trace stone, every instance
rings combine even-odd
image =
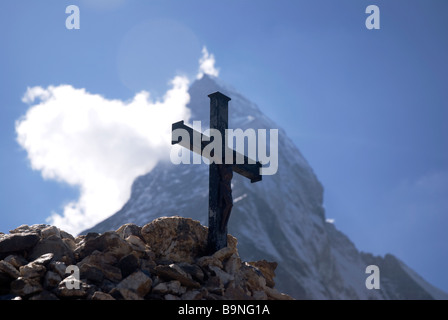
[[[221,281],[218,277],[214,276],[215,277],[209,277],[205,283],[204,285],[208,292],[215,294],[222,295],[224,292],[224,287]]]
[[[128,254],[132,251],[131,246],[114,231],[109,231],[100,235],[89,233],[84,240],[84,243],[76,250],[80,255],[81,259],[89,255],[94,251],[107,252],[111,253],[113,255],[118,259],[119,259]]]
[[[239,256],[235,254],[234,254],[225,262],[224,269],[227,273],[228,273],[233,275],[237,273],[240,269],[242,265],[242,264],[241,260]]]
[[[265,291],[268,297],[269,298],[275,300],[295,300],[287,294],[281,293],[276,289],[268,287],[265,287]]]
[[[266,286],[266,280],[262,273],[256,268],[246,263],[244,268],[243,271],[244,276],[245,274],[247,284],[249,289],[253,292],[256,291],[264,290]]]
[[[49,226],[41,230],[41,236],[42,238],[46,238],[50,236],[54,235],[58,237],[62,237],[61,236],[59,229],[55,226]]]
[[[166,282],[162,282],[160,283],[159,283],[152,288],[152,293],[156,294],[160,294],[164,295],[164,294],[168,293],[168,286]],[[179,283],[180,285],[180,282]]]
[[[152,289],[152,293],[157,294],[163,295],[166,294],[174,294],[178,295],[182,294],[186,292],[186,288],[182,286],[180,282],[177,280],[171,280],[173,281],[165,282],[161,282],[159,283]]]
[[[28,262],[25,258],[19,255],[8,255],[4,260],[4,261],[9,263],[15,267],[17,269],[18,269],[22,266],[27,264]]]
[[[204,273],[200,267],[195,264],[191,264],[187,263],[183,262],[185,263],[180,263],[178,264],[180,268],[191,276],[191,277],[199,282],[203,282],[204,278]]]
[[[143,253],[147,250],[145,242],[140,238],[139,237],[134,235],[130,235],[125,239],[131,246],[134,251],[141,252]]]
[[[74,241],[75,243],[75,237],[69,233],[63,230],[60,230],[59,228],[60,235],[62,239],[70,239]]]
[[[78,267],[80,267],[83,263],[87,263],[100,267],[103,265],[113,265],[117,264],[118,260],[114,255],[108,252],[101,252],[96,250],[93,252],[88,256],[87,256],[78,263]]]
[[[33,261],[24,266],[20,267],[19,271],[21,276],[27,278],[38,278],[42,277],[45,273],[46,272],[46,268],[44,265],[36,263]]]
[[[55,288],[58,286],[62,279],[60,275],[57,273],[53,271],[47,271],[44,277],[43,284],[45,288]]]
[[[99,291],[95,291],[92,297],[92,300],[116,300],[115,298],[110,295],[110,294]]]
[[[118,289],[120,293],[124,300],[144,300],[142,297],[133,291],[132,290],[120,288],[121,289]]]
[[[223,261],[227,259],[232,255],[236,253],[236,248],[232,248],[227,246],[215,252],[212,256],[218,259],[223,262]]]
[[[230,274],[215,266],[209,266],[210,270],[218,277],[223,285],[225,285],[230,281],[234,280],[234,276]]]
[[[113,282],[118,282],[122,280],[122,273],[120,268],[114,266],[117,262],[117,258],[113,254],[109,252],[103,253],[105,252],[94,251],[91,255],[87,256],[80,262],[76,265],[80,268],[80,273],[82,269],[86,272],[90,271],[87,269],[92,267],[85,267],[86,269],[84,269],[83,265],[86,264],[97,268],[102,274],[105,278],[110,280]],[[94,277],[96,280],[98,278]]]
[[[177,280],[183,285],[187,287],[198,288],[200,287],[200,284],[192,279],[191,276],[184,271],[180,267],[175,264],[174,264],[167,265],[160,265],[155,267],[155,273],[159,276],[163,278],[173,280]]]
[[[42,255],[48,253],[53,253],[53,257],[55,260],[62,261],[69,265],[74,263],[74,256],[72,250],[65,244],[61,238],[55,235],[51,235],[47,238],[41,239],[33,248],[30,253],[29,259],[32,260],[36,259]]]
[[[33,279],[21,277],[19,277],[11,283],[10,288],[11,286],[11,293],[23,297],[28,296],[35,293],[41,292],[43,289],[42,285],[40,284],[39,279]]]
[[[88,293],[91,288],[92,287],[83,281],[79,281],[79,289],[74,288],[70,289],[67,287],[67,283],[74,281],[76,281],[73,276],[69,276],[61,281],[58,286],[56,292],[57,296],[65,298],[85,298],[88,294]]]
[[[223,265],[221,261],[217,258],[213,256],[203,256],[197,260],[197,265],[201,266],[199,267],[205,268],[211,266],[215,266],[221,269],[223,268]]]
[[[141,233],[145,241],[150,247],[155,254],[157,259],[162,258],[169,259],[175,262],[182,262],[193,263],[196,258],[203,256],[206,251],[207,241],[207,228],[201,225],[199,221],[175,216],[171,217],[158,218],[142,227]]]
[[[266,280],[266,285],[272,288],[273,288],[275,284],[273,279],[275,276],[275,269],[277,268],[278,264],[279,263],[273,262],[269,262],[265,260],[260,260],[262,261],[249,262],[247,263],[259,269],[265,278]]]
[[[258,291],[254,291],[252,295],[252,297],[256,300],[267,300],[268,298],[268,297],[265,291],[261,291],[262,290]]]
[[[34,233],[15,233],[0,237],[0,253],[17,252],[29,249],[33,247],[39,240],[38,234]]]
[[[110,280],[113,282],[118,282],[122,280],[122,274],[120,269],[114,266],[106,264],[103,264],[100,268],[101,272],[102,271],[105,278]]]
[[[188,291],[181,296],[181,300],[198,300],[202,299],[203,295],[203,292],[198,290],[191,290],[193,291]]]
[[[93,282],[98,283],[102,282],[104,277],[103,271],[99,268],[95,266],[88,263],[83,263],[79,269],[80,273],[80,278],[83,279],[89,280]]]
[[[62,238],[63,243],[69,248],[70,248],[70,250],[74,251],[76,250],[77,246],[74,240],[70,238]]]
[[[64,262],[56,261],[52,261],[49,265],[49,269],[57,273],[59,276],[64,277],[67,266]]]
[[[254,297],[249,295],[239,286],[230,285],[225,291],[223,295],[225,297],[223,298],[234,300],[252,300],[255,298]]]
[[[172,294],[168,294],[164,296],[165,300],[180,300],[180,298],[179,297]]]
[[[139,269],[139,260],[135,255],[131,253],[121,258],[117,265],[120,269],[122,274],[123,279],[124,278],[128,276],[134,272],[138,267]]]
[[[34,295],[29,298],[29,300],[59,300],[59,298],[53,293],[49,291],[45,290],[41,292]]]
[[[26,225],[22,225],[15,229],[11,230],[10,229],[10,234],[27,233],[35,233],[40,236],[41,232],[41,230],[49,226],[50,225],[44,224],[37,224],[30,226]]]
[[[131,223],[128,223],[121,226],[121,227],[116,230],[116,232],[122,239],[126,239],[130,236],[132,235],[142,239],[141,230],[142,228],[139,226],[135,224]]]
[[[2,273],[8,276],[13,279],[17,279],[20,275],[19,271],[11,264],[6,261],[2,260],[0,260],[0,273]]]
[[[123,295],[122,289],[130,290],[136,293],[138,296],[143,297],[151,290],[152,282],[151,278],[144,273],[140,271],[136,271],[124,279],[117,285],[117,290],[118,288]]]
[[[45,266],[53,259],[54,255],[53,253],[47,253],[42,255],[33,261],[33,263],[43,265]]]

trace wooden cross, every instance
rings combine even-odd
[[[214,129],[218,130],[222,138],[222,159],[221,164],[211,162],[209,166],[209,216],[208,249],[209,253],[213,253],[227,246],[227,225],[233,204],[231,185],[231,181],[234,171],[251,180],[252,183],[263,180],[260,174],[261,163],[243,156],[234,150],[231,150],[233,160],[230,165],[225,163],[225,151],[227,144],[225,131],[228,129],[228,103],[231,99],[220,92],[216,92],[209,95],[210,101],[210,129]],[[172,131],[178,129],[182,129],[188,132],[190,139],[186,141],[180,140],[175,141],[173,135],[172,144],[178,144],[192,151],[205,156],[202,151],[211,142],[209,137],[204,138],[203,134],[194,130],[189,127],[184,125],[184,121],[180,121],[172,124]],[[200,147],[193,143],[193,136],[201,137]],[[244,163],[238,165],[236,160],[238,156],[244,157]]]

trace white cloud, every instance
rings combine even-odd
[[[215,68],[215,60],[214,55],[209,53],[206,47],[204,46],[202,50],[202,56],[199,61],[199,71],[197,77],[198,79],[202,78],[204,74],[210,75],[216,77],[218,77],[219,73],[219,69]]]
[[[120,209],[129,197],[132,183],[137,176],[147,173],[161,160],[169,159],[171,124],[182,119],[188,121],[190,116],[189,110],[186,106],[190,98],[188,92],[188,80],[183,77],[176,77],[172,82],[172,88],[168,90],[161,101],[152,101],[149,93],[144,91],[139,93],[130,101],[110,100],[98,95],[67,85],[28,88],[22,100],[32,105],[24,116],[16,122],[17,141],[27,152],[32,168],[41,172],[44,179],[52,179],[80,187],[80,198],[66,205],[61,214],[54,213],[48,218],[48,222],[74,234],[101,221]]]

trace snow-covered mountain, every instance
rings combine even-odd
[[[229,233],[237,237],[240,255],[245,261],[265,259],[278,262],[275,282],[278,289],[300,299],[448,299],[448,295],[429,284],[394,256],[376,257],[358,251],[354,244],[331,223],[326,222],[323,205],[323,188],[309,165],[298,149],[281,128],[263,114],[256,105],[234,90],[205,75],[202,79],[195,81],[189,91],[191,98],[189,106],[192,112],[192,120],[202,120],[202,130],[209,124],[209,101],[208,94],[219,91],[230,97],[229,110],[229,128],[279,129],[278,148],[278,172],[271,176],[263,176],[263,181],[252,184],[245,178],[235,174],[232,181],[234,205],[228,227]],[[151,172],[136,179],[133,185],[130,199],[117,213],[83,233],[114,230],[123,224],[131,222],[142,226],[158,217],[176,215],[194,218],[206,226],[208,222],[208,166],[204,164],[175,165],[170,162],[160,162]],[[380,269],[380,289],[367,290],[365,283],[367,277],[366,266],[376,264]]]

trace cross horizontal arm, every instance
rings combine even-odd
[[[178,144],[198,154],[202,155],[202,151],[210,142],[210,137],[206,136],[199,132],[194,130],[190,127],[185,125],[183,120],[172,124],[172,133],[177,129],[182,129],[188,132],[189,139],[187,141],[183,141],[183,139],[177,140],[178,141],[172,139],[172,144]],[[241,164],[237,164],[236,161],[237,158],[241,157],[241,154],[232,149],[233,158],[232,161],[232,170],[237,173],[251,180],[252,183],[257,182],[262,180],[262,176],[260,174],[261,163],[257,161],[253,164],[254,160],[248,158],[247,156],[243,155],[244,162]],[[194,135],[200,136],[201,145],[199,150],[199,146],[193,143],[193,139]],[[224,153],[221,163],[225,164],[225,155]]]

